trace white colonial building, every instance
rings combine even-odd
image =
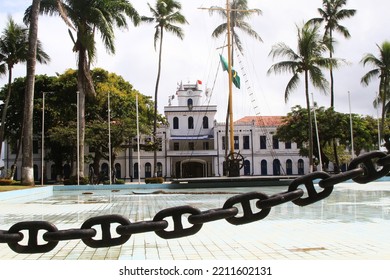
[[[226,129],[225,123],[218,123],[215,119],[218,106],[209,104],[209,99],[204,96],[199,84],[180,84],[175,94],[170,97],[168,106],[164,106],[164,112],[169,124],[158,129],[157,135],[161,143],[157,156],[157,175],[163,177],[167,180],[178,178],[191,178],[223,176],[226,174],[224,167],[225,157]],[[279,141],[274,135],[282,120],[282,116],[247,116],[234,122],[234,150],[242,156],[240,175],[245,176],[296,175],[308,173],[308,159],[300,156],[296,143],[284,142]],[[153,152],[141,150],[139,154],[136,148],[126,148],[116,159],[114,165],[117,177],[128,181],[140,178],[152,177]],[[42,153],[36,142],[34,153],[34,168],[36,180],[41,180]],[[57,176],[51,162],[46,162],[44,173],[48,180],[56,180]],[[7,147],[5,161],[5,168],[10,168],[15,156]],[[64,163],[64,177],[70,177],[70,163]],[[150,136],[142,135],[139,140],[141,145],[151,140]],[[108,161],[101,161],[101,170],[106,172],[108,168]],[[85,165],[85,174],[88,174],[89,166]],[[20,172],[17,172],[15,179],[20,179]],[[21,161],[19,161],[17,170],[20,170]],[[135,143],[138,139],[132,139]]]

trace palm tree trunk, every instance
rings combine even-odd
[[[381,91],[380,89],[380,93],[382,94],[382,115],[381,122],[380,133],[381,137],[384,137],[384,129],[386,113],[386,102],[387,86],[388,80],[387,82],[387,77],[386,75],[382,75],[384,76],[383,86]]]
[[[84,86],[86,66],[87,67],[86,51],[84,49],[79,51],[78,75],[78,80],[77,87],[79,92],[78,97],[79,115],[77,116],[79,124],[79,141],[77,149],[79,149],[79,160],[78,158],[79,165],[79,169],[75,175],[79,175],[82,179],[84,176],[84,152],[85,130],[85,108],[86,90]]]
[[[2,147],[1,143],[3,143],[4,139],[5,130],[5,126],[7,111],[9,103],[12,90],[12,67],[8,66],[9,71],[8,80],[8,87],[2,114],[1,124],[0,131],[0,157],[2,152]]]
[[[309,83],[308,75],[308,71],[305,71],[305,85],[306,103],[308,112],[309,132],[309,171],[310,173],[313,172],[313,141],[312,122],[309,94],[309,87],[308,83]]]
[[[334,165],[334,171],[336,174],[339,173],[339,160],[337,150],[337,143],[336,139],[332,139],[333,151],[334,156],[335,160]],[[329,69],[330,75],[330,82],[331,102],[331,108],[334,108],[334,98],[335,100],[334,93],[334,85],[333,68],[331,64]],[[332,59],[333,57],[333,45],[330,51],[330,58]],[[332,30],[330,30],[330,37],[331,45],[333,40],[332,35]]]
[[[334,85],[333,68],[331,64],[329,69],[330,75],[330,83],[331,101],[331,108],[334,108]],[[330,49],[330,59],[334,58],[333,57],[333,40],[332,29],[329,30]]]
[[[158,70],[155,88],[155,94],[154,98],[155,102],[154,107],[154,115],[153,134],[153,144],[155,145],[157,142],[157,118],[158,98],[158,91],[161,73],[162,57],[163,36],[163,29],[161,26],[160,29],[161,35],[160,40],[159,55]],[[157,151],[156,147],[154,147],[153,152],[154,157],[153,166],[153,171],[154,177],[157,177]]]
[[[77,86],[79,94],[79,114],[78,118],[80,127],[79,128],[79,133],[80,141],[78,149],[79,149],[79,175],[82,179],[85,174],[84,170],[84,166],[85,158],[84,160],[85,150],[85,129],[86,125],[85,118],[85,104],[87,95],[92,96],[96,96],[96,94],[90,72],[88,55],[87,50],[81,43],[79,47],[78,69]]]
[[[27,62],[27,72],[25,96],[24,111],[23,126],[22,159],[21,182],[24,185],[34,185],[33,158],[33,108],[34,91],[35,81],[35,72],[37,48],[38,32],[38,19],[40,7],[40,0],[33,0],[31,14],[31,18],[29,30],[29,48]]]

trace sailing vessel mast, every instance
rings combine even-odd
[[[228,67],[227,67],[229,83],[228,88],[229,92],[228,103],[228,116],[227,120],[229,123],[229,139],[230,153],[226,157],[226,167],[228,171],[228,177],[240,177],[240,170],[243,166],[243,156],[239,153],[235,153],[234,148],[234,137],[233,102],[233,84],[232,55],[231,16],[231,11],[237,11],[250,12],[253,10],[245,10],[231,9],[229,0],[226,0],[226,9],[218,8],[207,8],[210,10],[225,10],[227,19],[227,45]]]
[[[228,66],[229,88],[229,97],[228,106],[229,120],[230,140],[230,155],[232,156],[234,153],[234,135],[233,114],[233,107],[232,103],[233,99],[232,92],[232,67],[231,46],[231,32],[230,11],[230,5],[229,0],[226,0],[226,4],[227,24],[227,38]]]

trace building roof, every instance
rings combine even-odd
[[[283,122],[283,116],[247,116],[235,121],[235,124],[253,123],[251,122],[255,121],[255,126],[280,126]]]

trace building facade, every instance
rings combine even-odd
[[[169,125],[158,128],[157,135],[161,144],[157,153],[157,176],[164,177],[168,180],[178,178],[219,177],[226,175],[225,164],[227,136],[225,123],[218,123],[215,118],[218,106],[209,104],[211,100],[203,93],[199,82],[192,84],[180,84],[175,94],[170,96],[168,106],[164,106],[164,113]],[[234,122],[234,149],[242,158],[240,176],[301,175],[307,173],[309,166],[308,159],[299,155],[299,149],[296,143],[281,142],[274,136],[278,127],[282,121],[282,116],[247,116]],[[153,177],[153,151],[136,150],[137,145],[132,145],[134,148],[128,147],[118,156],[113,164],[117,177],[128,181]],[[45,179],[52,181],[59,179],[52,162],[42,162],[42,152],[36,140],[34,151],[34,176],[37,181],[41,180],[42,173]],[[5,152],[5,168],[8,169],[13,164],[15,156],[7,145]],[[70,163],[63,163],[64,178],[70,177]],[[151,136],[143,135],[140,138],[140,144],[144,144],[152,140]],[[108,161],[101,161],[101,171],[108,172]],[[21,160],[17,164],[16,180],[20,179]],[[88,174],[89,166],[85,165],[85,174]],[[136,143],[137,139],[133,139],[133,144]]]

